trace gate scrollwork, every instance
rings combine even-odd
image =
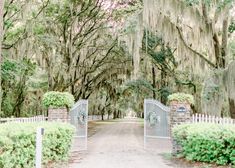
[[[152,111],[148,113],[146,117],[147,120],[150,126],[155,126],[160,123],[160,116],[158,115],[156,111]]]

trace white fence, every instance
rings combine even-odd
[[[38,115],[40,116],[29,117],[15,118],[11,117],[13,118],[0,118],[0,125],[1,123],[12,122],[18,122],[22,123],[27,122],[38,122],[47,121],[47,118],[49,118],[44,116],[44,115]],[[88,121],[93,121],[102,120],[102,119],[101,115],[89,115],[88,117]],[[107,120],[108,119],[108,115],[104,115],[104,120]],[[109,119],[112,119],[113,116],[111,115],[110,114]]]
[[[19,123],[28,122],[39,122],[46,121],[47,117],[44,116],[44,115],[41,115],[32,117],[25,118],[27,117],[23,118],[0,118],[0,123],[13,122],[21,122]]]
[[[208,115],[204,114],[193,114],[191,118],[191,122],[194,123],[210,123],[225,124],[235,124],[235,120],[230,118],[224,118],[213,116]]]

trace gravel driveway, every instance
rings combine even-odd
[[[172,166],[170,162],[161,155],[164,153],[170,153],[171,150],[170,141],[166,139],[160,140],[154,140],[151,146],[147,150],[143,148],[143,122],[139,119],[124,119],[120,120],[114,120],[101,122],[93,122],[94,127],[89,130],[90,137],[88,139],[88,150],[84,152],[74,153],[70,162],[69,167],[72,168],[166,168],[179,167],[177,166]]]

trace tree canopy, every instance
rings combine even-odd
[[[5,0],[0,2],[0,16],[4,20],[0,20],[1,58],[1,116],[27,116],[45,113],[46,109],[42,105],[42,95],[49,91],[58,91],[69,92],[74,96],[76,101],[80,99],[91,99],[90,114],[114,114],[114,117],[119,117],[125,114],[126,109],[133,109],[140,117],[142,112],[142,104],[145,98],[159,99],[162,103],[167,104],[167,96],[175,92],[186,92],[194,95],[195,101],[193,108],[194,112],[206,113],[221,116],[228,116],[235,117],[234,75],[235,43],[234,33],[235,27],[235,9],[233,0],[132,0],[125,1],[99,0],[62,0],[28,1]]]

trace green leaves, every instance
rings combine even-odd
[[[181,144],[183,149],[182,153],[185,158],[189,160],[206,162],[219,164],[220,165],[231,164],[235,164],[235,125],[223,125],[215,124],[201,123],[199,124],[186,124],[175,127],[173,131],[173,135],[176,140]]]
[[[229,30],[227,30],[231,33],[233,33],[235,30],[235,22],[232,22],[229,26]]]
[[[187,102],[191,104],[194,104],[194,97],[192,95],[183,93],[175,93],[173,94],[168,96],[168,101],[176,101],[183,102]]]
[[[2,103],[2,111],[4,111],[3,117],[4,116],[8,116],[15,115],[16,113],[20,114],[21,106],[23,104],[26,94],[28,90],[28,82],[30,77],[34,74],[36,67],[35,63],[26,58],[15,60],[5,58],[3,63],[1,67],[2,83],[3,98]],[[17,104],[19,108],[20,107],[17,112],[14,108]]]
[[[50,107],[54,108],[63,107],[72,107],[74,103],[74,99],[73,95],[69,94],[71,93],[66,92],[62,92],[50,91],[52,92],[48,92],[44,94],[42,102],[45,107]]]
[[[4,61],[1,68],[2,78],[7,81],[7,80],[10,81],[11,79],[15,79],[20,76],[25,76],[27,79],[30,76],[32,76],[34,72],[36,67],[35,63],[33,63],[28,59],[25,58],[19,61],[7,59]],[[15,83],[17,81],[11,81]]]
[[[0,168],[29,168],[34,167],[35,160],[36,132],[36,128],[40,126],[45,129],[45,133],[43,137],[43,163],[46,164],[49,162],[53,162],[65,160],[68,158],[68,153],[71,146],[72,137],[75,130],[74,127],[68,124],[60,123],[9,123],[5,124],[2,124],[0,130]]]
[[[199,4],[199,0],[185,0],[186,4],[190,6],[197,5]]]
[[[144,35],[142,43],[142,47],[143,51],[147,53],[153,60],[154,64],[156,65],[159,70],[166,72],[172,73],[176,67],[177,65],[177,63],[174,56],[174,51],[167,45],[165,43],[162,38],[158,36],[152,32],[147,30],[145,30],[144,33]]]

